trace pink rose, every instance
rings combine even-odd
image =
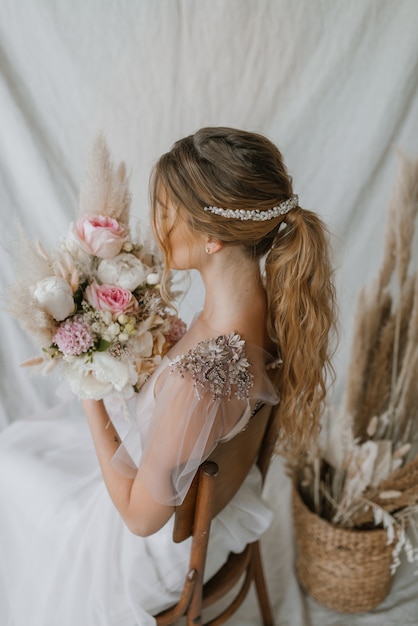
[[[130,291],[118,286],[104,284],[98,285],[95,281],[85,289],[85,295],[88,302],[97,310],[109,311],[112,315],[112,317],[115,321],[122,313],[128,313],[133,311],[137,306],[137,301]]]
[[[74,228],[74,233],[82,248],[85,252],[104,259],[116,256],[121,250],[123,245],[127,240],[128,233],[126,228],[116,220],[108,216],[96,215],[91,216],[84,216],[78,219]]]

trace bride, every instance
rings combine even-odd
[[[186,333],[169,352],[138,395],[133,426],[124,438],[119,435],[109,408],[103,401],[83,400],[85,419],[65,419],[14,422],[0,435],[0,623],[4,626],[148,626],[156,623],[152,616],[178,599],[188,565],[188,542],[172,543],[173,507],[182,501],[198,467],[218,443],[238,433],[261,403],[279,404],[278,444],[298,452],[317,431],[329,359],[328,334],[334,323],[334,296],[325,227],[316,215],[300,207],[279,150],[263,135],[227,128],[205,128],[179,141],[158,162],[152,175],[152,225],[168,270],[199,270],[205,289],[204,305]],[[246,543],[258,539],[270,524],[272,513],[262,498],[258,471],[254,468],[238,493],[213,522],[205,577],[210,577],[232,551],[240,551]]]

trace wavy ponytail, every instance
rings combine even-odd
[[[299,453],[306,449],[318,432],[321,412],[326,393],[328,374],[334,375],[331,363],[330,330],[335,330],[335,291],[332,279],[332,271],[329,255],[328,232],[320,218],[311,211],[298,208],[286,214],[286,225],[279,230],[272,248],[266,258],[266,288],[269,307],[268,330],[270,337],[279,348],[283,363],[275,375],[275,382],[281,397],[278,416],[279,424],[279,449]]]

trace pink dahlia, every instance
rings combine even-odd
[[[95,339],[88,324],[80,318],[74,317],[68,319],[61,324],[54,335],[53,340],[63,354],[68,355],[79,355],[88,351],[94,344]]]

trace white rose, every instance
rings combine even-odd
[[[149,275],[148,273],[146,280],[147,284],[151,285],[155,285],[158,284],[159,280],[159,275],[156,273],[150,273]]]
[[[113,258],[102,260],[98,266],[96,274],[101,283],[116,285],[128,290],[132,291],[146,280],[146,271],[141,261],[131,253],[121,253]]]
[[[75,306],[72,289],[68,283],[63,278],[52,276],[38,281],[35,287],[33,294],[35,298],[44,309],[48,313],[57,321],[61,321],[74,312]]]

